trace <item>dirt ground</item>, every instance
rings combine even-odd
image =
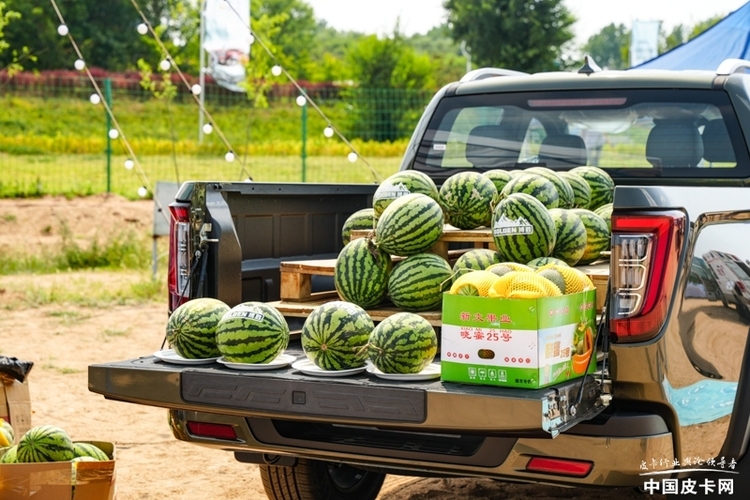
[[[2,306],[9,290],[25,286],[95,286],[135,278],[129,273],[92,272],[88,273],[62,273],[46,276],[0,276],[0,354],[35,362],[29,377],[34,425],[50,424],[65,428],[73,439],[109,441],[116,445],[117,500],[257,500],[266,499],[257,467],[236,462],[231,454],[176,441],[168,428],[166,410],[106,400],[87,389],[87,366],[94,363],[132,358],[152,353],[160,348],[166,323],[166,304],[161,302],[142,305],[115,305],[99,308],[57,304],[33,307],[7,308]],[[149,201],[132,202],[116,197],[101,196],[70,200],[55,198],[36,200],[0,200],[0,252],[39,252],[60,242],[58,229],[63,221],[82,242],[130,227],[150,235],[154,204]],[[485,479],[425,479],[388,476],[379,498],[383,500],[444,500],[462,498],[489,499],[546,499],[645,498],[631,490],[608,492],[507,484]]]

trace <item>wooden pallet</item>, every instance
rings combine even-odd
[[[317,307],[330,300],[319,300],[303,302],[292,302],[282,300],[268,303],[275,308],[285,316],[306,318]],[[401,309],[392,306],[366,310],[368,314],[375,322],[381,321],[389,316],[404,311]],[[423,312],[415,313],[425,318],[432,325],[436,327],[441,326],[442,311],[427,311]]]
[[[495,248],[491,229],[487,228],[471,230],[461,230],[446,224],[442,235],[429,251],[437,254],[450,261],[455,251],[449,251],[448,247],[451,242],[473,243],[475,248]],[[352,239],[363,237],[367,237],[373,231],[365,230],[354,230],[351,234]],[[465,250],[458,252],[464,252]]]
[[[282,262],[280,265],[280,297],[282,301],[317,301],[336,298],[338,294],[334,291],[316,292],[312,292],[312,275],[334,276],[335,259],[320,260],[298,261]]]

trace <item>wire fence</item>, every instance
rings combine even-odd
[[[182,182],[186,180],[244,180],[290,182],[376,182],[396,171],[410,135],[433,92],[392,89],[362,89],[346,85],[324,84],[302,84],[306,94],[326,116],[321,116],[308,104],[299,107],[294,86],[274,86],[268,93],[268,108],[254,107],[245,94],[233,93],[210,82],[205,88],[205,106],[231,145],[232,161],[227,161],[227,148],[214,131],[199,128],[199,109],[183,83],[174,81],[176,93],[169,99],[141,87],[139,74],[96,74],[97,84],[112,89],[106,97],[137,158],[129,158],[121,137],[114,137],[103,106],[92,99],[93,90],[89,82],[77,72],[57,71],[34,75],[21,72],[12,78],[0,73],[0,175],[0,197],[20,197],[50,195],[85,195],[110,192],[136,199],[145,187],[149,196],[157,181]],[[351,155],[352,149],[335,135],[324,133],[331,124],[349,140],[359,156]]]

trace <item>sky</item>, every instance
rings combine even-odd
[[[592,35],[611,23],[624,24],[629,28],[632,20],[661,20],[666,32],[678,24],[690,26],[716,15],[726,15],[744,5],[748,0],[564,0],[565,4],[578,20],[574,27],[577,42],[582,44]],[[400,29],[405,34],[425,33],[435,26],[442,24],[446,18],[446,13],[442,6],[444,0],[304,0],[313,7],[317,19],[323,19],[332,27],[340,31],[351,31],[380,34],[391,34],[400,17]]]

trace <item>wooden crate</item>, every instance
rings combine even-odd
[[[312,275],[333,276],[336,259],[326,259],[324,260],[297,261],[283,262],[280,265],[280,297],[282,301],[317,301],[336,298],[338,294],[334,291],[316,292],[312,292]]]
[[[591,279],[596,288],[596,308],[598,312],[602,311],[606,297],[609,277],[609,261],[599,261],[590,265],[577,267]]]

